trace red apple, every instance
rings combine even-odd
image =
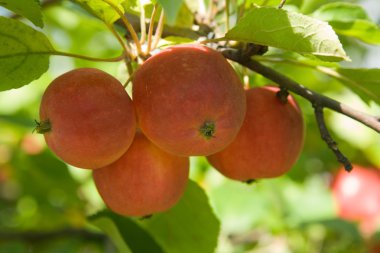
[[[380,170],[373,168],[368,168],[358,165],[354,165],[352,172],[346,172],[342,167],[334,177],[332,184],[333,197],[337,207],[339,216],[343,219],[359,222],[360,228],[363,233],[367,235],[373,233],[376,229],[376,224],[380,218]]]

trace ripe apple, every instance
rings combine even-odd
[[[246,109],[246,99],[242,83],[227,60],[218,52],[207,47],[198,45],[180,45],[165,49],[148,59],[136,72],[133,79],[133,99],[137,114],[139,126],[144,134],[155,144],[166,151],[180,156],[209,155],[219,151],[231,143],[236,136],[243,122]]]
[[[220,172],[227,177],[233,179],[241,181],[248,181],[256,179],[277,177],[285,173],[291,168],[298,158],[303,146],[304,140],[304,126],[302,114],[299,107],[293,97],[289,95],[286,99],[286,103],[282,102],[276,95],[279,90],[279,87],[267,86],[250,89],[246,91],[247,103],[247,111],[243,125],[234,141],[226,148],[220,152],[207,157],[208,161]]]
[[[373,168],[366,167],[354,164],[352,172],[347,172],[342,168],[340,168],[333,178],[332,185],[332,190],[333,196],[337,209],[339,217],[349,220],[359,222],[360,228],[363,233],[367,235],[371,234],[376,228],[378,222],[380,222],[380,170]]]
[[[110,75],[100,70],[91,68],[82,68],[70,71],[56,78],[48,87],[43,95],[40,107],[40,120],[36,128],[37,132],[43,133],[47,144],[53,152],[65,162],[77,167],[91,169],[103,167],[113,162],[123,155],[132,142],[136,129],[136,119],[132,101],[120,82]]]
[[[141,132],[137,132],[132,144],[125,154],[118,160],[110,165],[93,171],[93,175],[94,181],[100,195],[108,207],[115,212],[122,215],[133,216],[145,216],[164,211],[170,208],[179,200],[183,193],[187,184],[189,169],[189,158],[176,156],[163,151],[147,139]]]

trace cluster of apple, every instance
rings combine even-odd
[[[93,169],[93,178],[99,193],[108,207],[117,213],[130,216],[143,216],[163,211],[173,206],[180,198],[186,186],[189,169],[189,156],[207,156],[208,161],[225,176],[240,181],[250,181],[255,179],[277,177],[288,171],[296,161],[303,146],[304,128],[302,114],[294,99],[289,95],[281,95],[282,99],[278,98],[279,88],[272,86],[258,87],[246,90],[232,67],[220,53],[207,47],[198,45],[186,45],[167,48],[152,56],[137,69],[133,76],[132,101],[120,82],[108,74],[97,69],[83,68],[68,72],[55,79],[48,87],[43,96],[40,109],[40,121],[37,126],[37,131],[44,134],[47,144],[55,154],[67,163],[80,168]]]

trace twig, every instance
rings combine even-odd
[[[159,20],[155,34],[153,43],[152,47],[153,51],[157,46],[161,38],[164,27],[164,19],[165,15],[164,13],[164,9],[161,9],[161,12]]]
[[[71,57],[85,60],[103,62],[117,62],[123,60],[126,56],[124,52],[119,56],[112,58],[105,59],[92,57],[70,53],[57,51],[55,51],[51,53],[46,53],[49,54],[54,55]],[[27,53],[30,54],[34,54],[32,53]]]
[[[280,9],[285,5],[286,1],[287,0],[281,0],[280,5],[279,3],[278,9]]]
[[[146,55],[148,55],[150,53],[152,44],[152,38],[154,27],[154,20],[157,12],[158,6],[159,5],[155,4],[153,9],[150,20],[148,32],[147,46]]]
[[[144,7],[142,3],[140,3],[140,21],[141,35],[140,42],[141,44],[145,43],[146,37],[146,28],[145,15],[145,11]]]
[[[320,106],[315,104],[313,105],[316,119],[321,136],[321,138],[325,141],[327,145],[334,153],[340,163],[342,163],[346,171],[349,172],[351,171],[353,167],[351,163],[345,155],[339,150],[338,145],[331,136],[325,123],[323,109],[324,108]]]
[[[131,35],[133,40],[136,46],[138,56],[139,55],[142,53],[141,49],[141,45],[138,37],[133,27],[129,22],[127,18],[124,14],[118,7],[116,4],[115,4],[110,0],[101,0],[103,1],[109,5],[117,12],[121,19],[123,23]]]
[[[106,24],[106,25],[111,32],[115,37],[116,38],[123,49],[125,55],[129,57],[129,59],[133,59],[134,57],[133,53],[131,49],[127,43],[125,43],[123,39],[118,33],[112,24]]]
[[[363,124],[379,133],[380,133],[380,118],[362,112],[354,109],[349,106],[311,90],[298,83],[282,74],[248,57],[241,57],[241,51],[234,49],[225,49],[221,51],[225,57],[233,61],[237,62],[246,67],[258,73],[293,92],[303,97],[309,101],[313,104],[317,104],[323,107],[328,108],[332,110],[347,116]]]

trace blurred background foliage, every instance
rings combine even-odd
[[[47,149],[42,136],[32,132],[37,119],[39,104],[44,89],[57,76],[71,69],[82,67],[93,67],[101,69],[113,75],[123,82],[128,78],[123,63],[101,63],[56,56],[51,56],[49,71],[39,79],[24,87],[0,93],[0,253],[43,252],[53,253],[66,252],[160,252],[159,247],[141,251],[144,244],[132,239],[125,246],[106,221],[87,218],[106,208],[94,188],[90,171],[70,167],[60,161]],[[289,173],[277,179],[264,180],[248,185],[226,179],[211,167],[203,157],[191,157],[191,178],[204,189],[221,227],[216,252],[223,253],[253,252],[300,253],[353,253],[368,252],[367,241],[361,234],[356,223],[339,219],[336,210],[329,187],[332,175],[340,166],[335,157],[320,138],[311,105],[300,97],[296,97],[303,110],[307,132],[305,146],[299,160]],[[59,50],[104,58],[117,56],[120,51],[117,41],[101,22],[70,1],[63,1],[59,4],[46,7],[43,12],[45,25],[43,31]],[[377,133],[346,117],[335,113],[327,112],[327,122],[342,151],[355,163],[380,168],[380,137]],[[337,81],[310,68],[281,64],[272,64],[272,67],[310,88],[370,114],[380,115],[380,107],[374,103],[367,104]],[[349,67],[365,67],[380,68],[380,47],[369,46],[351,38],[341,37],[344,47],[353,62],[343,64]],[[310,13],[329,0],[288,0],[289,8],[305,13]],[[375,23],[380,23],[380,5],[376,0],[354,1],[365,7]],[[123,228],[132,234],[147,233],[126,220],[118,221],[116,216],[114,223],[123,222]],[[250,86],[265,85],[269,81],[254,73],[249,73]],[[194,205],[194,212],[188,214],[189,219],[180,221],[177,226],[192,226],[191,215],[198,216],[203,211]],[[244,3],[253,2],[259,4],[277,5],[279,1],[259,1],[251,0]],[[207,229],[197,228],[188,228],[198,232],[200,237],[206,237]],[[195,7],[194,1],[187,0],[188,11]],[[210,217],[201,219],[207,228]],[[238,66],[234,66],[239,74],[246,73]],[[105,234],[99,228],[106,227],[110,232]],[[10,15],[5,9],[1,9],[2,15]],[[187,252],[196,252],[189,248]]]

